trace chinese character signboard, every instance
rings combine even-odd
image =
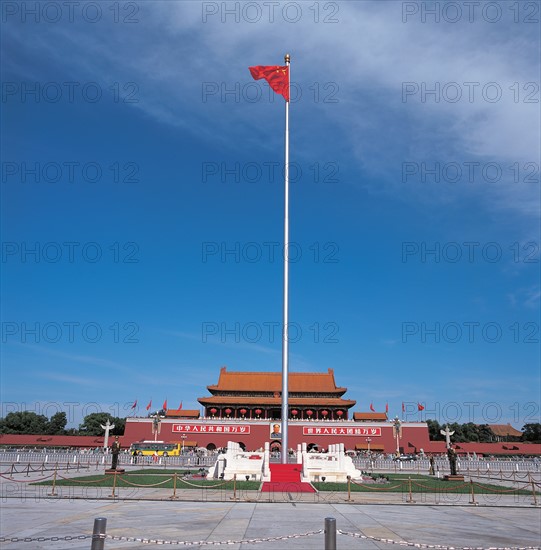
[[[210,425],[188,424],[172,424],[172,432],[185,433],[205,433],[228,434],[250,434],[250,425],[220,425],[216,424]]]
[[[303,427],[303,435],[311,436],[316,435],[330,435],[353,436],[381,436],[382,432],[382,428],[378,427],[374,428],[364,427],[338,427],[334,428],[328,427]]]

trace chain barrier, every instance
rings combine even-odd
[[[0,478],[4,478],[7,479],[12,482],[19,483],[35,483],[47,480],[51,478],[54,474],[54,472],[49,475],[45,477],[34,479],[28,479],[18,480],[11,477],[0,474]]]
[[[36,538],[28,537],[0,537],[0,543],[11,542],[33,542],[56,541],[64,541],[83,540],[92,538],[92,535],[87,535],[71,536],[67,535],[69,536],[59,537],[55,536],[51,537],[34,537]]]
[[[176,545],[188,547],[199,546],[212,546],[246,544],[255,544],[265,542],[272,542],[310,537],[324,533],[324,529],[298,534],[236,540],[214,541],[188,541],[155,539],[149,538],[130,537],[106,534],[104,538],[116,541],[129,542],[135,542],[143,544],[170,545]],[[389,539],[344,531],[337,528],[337,534],[370,541],[422,549],[439,550],[540,550],[540,546],[506,547],[490,547],[486,549],[479,547],[461,547],[436,544],[418,543]],[[12,542],[19,543],[27,543],[34,542],[86,540],[92,538],[92,535],[69,536],[61,537],[56,536],[48,537],[0,537],[0,543]]]
[[[321,528],[320,530],[299,534],[287,535],[272,537],[258,538],[237,540],[215,541],[171,541],[156,539],[152,539],[111,535],[107,534],[105,538],[117,541],[132,542],[136,542],[144,544],[169,545],[177,545],[190,547],[193,546],[208,546],[231,545],[252,543],[271,542],[309,537],[316,535],[321,534],[325,531]]]
[[[463,547],[434,544],[418,543],[403,541],[370,536],[357,533],[348,532],[338,529],[335,531],[341,535],[388,544],[411,547],[422,549],[441,550],[540,550],[540,546],[512,547],[490,547],[486,549],[481,547]]]

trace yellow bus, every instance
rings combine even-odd
[[[157,441],[140,441],[132,444],[130,448],[130,453],[139,455],[140,456],[179,456],[181,452],[182,443]]]

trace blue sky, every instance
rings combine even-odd
[[[440,3],[416,2],[281,2],[271,15],[268,5],[228,2],[146,2],[82,3],[69,8],[58,1],[33,14],[28,3],[4,3],[2,9],[2,297],[1,416],[15,410],[31,410],[48,415],[65,409],[73,426],[90,412],[105,411],[124,416],[137,398],[140,415],[148,402],[195,409],[206,385],[216,383],[221,365],[231,370],[281,370],[283,198],[284,100],[250,77],[247,66],[283,64],[284,53],[292,55],[291,150],[291,238],[295,260],[290,268],[291,371],[335,371],[336,379],[361,410],[388,408],[392,416],[406,403],[408,419],[435,418],[441,421],[511,423],[518,427],[539,420],[541,384],[540,368],[539,13],[533,4],[490,3],[490,8]]]

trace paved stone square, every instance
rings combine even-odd
[[[1,537],[33,538],[91,535],[95,517],[107,517],[107,534],[116,537],[128,537],[174,541],[237,541],[251,539],[264,540],[260,543],[239,543],[218,546],[238,550],[271,550],[324,548],[324,534],[281,540],[265,540],[288,535],[302,535],[323,529],[325,517],[334,517],[339,530],[358,535],[454,548],[471,547],[482,548],[541,547],[541,508],[509,505],[496,507],[457,505],[314,503],[295,501],[288,503],[244,502],[199,502],[163,500],[103,500],[28,498],[3,497],[0,530]],[[4,542],[0,546],[6,550],[19,549],[38,550],[90,549],[91,539],[65,541]],[[341,550],[394,549],[396,544],[337,534],[337,548]],[[150,549],[157,544],[106,539],[105,549]],[[217,546],[198,545],[194,548],[213,548]]]

